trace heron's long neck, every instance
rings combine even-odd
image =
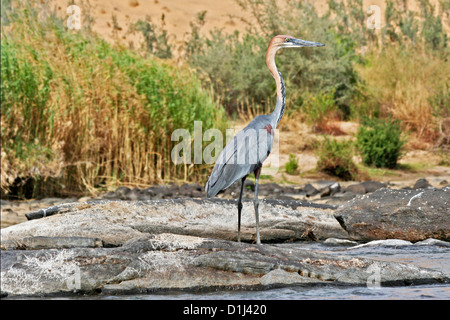
[[[269,50],[266,59],[266,61],[268,68],[275,80],[276,84],[277,100],[275,109],[271,115],[274,120],[275,127],[276,125],[277,127],[284,113],[285,107],[285,85],[281,73],[277,69],[275,62],[276,49],[274,50]]]
[[[286,98],[285,91],[285,85],[282,77],[280,72],[278,72],[279,77],[279,81],[278,82],[276,78],[277,84],[277,98],[275,110],[272,112],[273,116],[276,120],[276,125],[277,127],[284,113],[285,107]]]

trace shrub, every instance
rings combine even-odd
[[[355,180],[358,178],[359,174],[357,167],[352,158],[353,156],[353,143],[347,140],[339,141],[335,139],[331,139],[326,135],[325,138],[317,150],[318,159],[317,168],[318,170],[338,177],[344,180]]]
[[[319,133],[333,134],[337,133],[336,129],[331,125],[329,120],[334,118],[336,119],[340,118],[338,109],[334,98],[335,94],[334,88],[331,92],[320,92],[316,94],[305,94],[302,107],[302,111],[305,115],[305,119],[308,124],[312,126],[313,131]]]
[[[139,20],[135,23],[130,26],[130,32],[140,32],[144,38],[144,42],[142,46],[147,52],[159,58],[164,59],[168,59],[172,58],[172,46],[169,42],[169,36],[166,29],[159,30],[155,24],[151,22],[151,18],[147,15],[145,20]]]
[[[298,161],[297,157],[293,154],[289,154],[289,160],[285,165],[285,169],[288,174],[295,174],[298,168]]]
[[[390,119],[365,119],[362,124],[357,133],[357,146],[361,154],[363,163],[370,166],[392,168],[396,167],[398,158],[400,157],[402,148],[405,142],[401,137],[400,121]]]

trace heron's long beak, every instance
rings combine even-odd
[[[291,46],[296,47],[318,47],[325,46],[325,44],[320,43],[316,42],[308,41],[300,39],[293,39],[290,41],[293,45]]]

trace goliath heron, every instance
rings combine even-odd
[[[236,181],[241,180],[241,185],[238,203],[238,241],[240,241],[241,211],[242,209],[242,196],[245,180],[250,173],[254,173],[255,177],[255,183],[254,204],[256,224],[256,243],[260,245],[259,217],[258,208],[259,204],[258,195],[258,183],[262,165],[269,155],[272,149],[275,131],[284,113],[285,105],[285,85],[281,74],[277,69],[275,62],[275,56],[277,51],[281,48],[310,47],[315,47],[324,46],[324,44],[293,38],[295,37],[284,35],[278,35],[271,39],[266,54],[266,64],[276,83],[276,87],[277,97],[275,110],[270,114],[257,116],[227,144],[218,157],[213,170],[205,187],[206,192],[208,197],[213,197],[230,186]]]

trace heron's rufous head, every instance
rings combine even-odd
[[[271,72],[274,77],[277,77],[278,75],[276,71],[275,60],[275,55],[277,51],[281,48],[310,47],[316,47],[325,46],[325,44],[298,39],[288,35],[278,35],[273,37],[270,42],[268,48],[266,56],[266,62],[270,72]]]

